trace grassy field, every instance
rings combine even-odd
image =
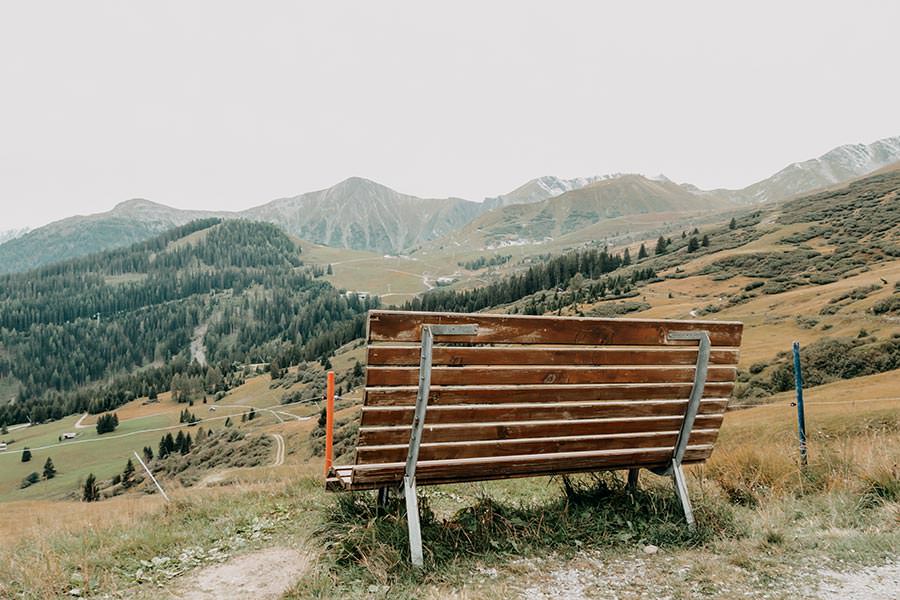
[[[0,453],[0,502],[59,498],[79,492],[80,485],[90,472],[100,479],[107,479],[120,472],[133,453],[149,445],[155,452],[161,436],[168,432],[175,435],[179,429],[189,431],[188,427],[179,425],[179,415],[186,407],[200,418],[204,427],[221,428],[229,415],[236,424],[240,416],[252,407],[258,409],[275,407],[276,411],[260,410],[256,421],[257,425],[275,425],[303,419],[319,413],[318,404],[280,406],[284,396],[304,388],[305,384],[298,382],[287,385],[275,386],[268,375],[260,375],[249,379],[218,402],[198,403],[191,407],[171,401],[170,393],[160,394],[158,403],[145,404],[146,398],[133,401],[115,410],[121,423],[115,432],[98,435],[95,428],[97,415],[89,415],[82,420],[80,429],[75,426],[82,416],[76,415],[53,422],[14,430],[0,439],[9,443],[8,451]],[[41,473],[47,457],[52,458],[58,475],[50,480],[43,480],[25,489],[19,489],[20,482],[31,472]],[[347,370],[360,354],[356,351],[336,358],[336,368]],[[32,459],[26,463],[21,462],[21,452],[26,446],[32,451]],[[64,432],[77,432],[77,439],[58,441]],[[216,410],[208,410],[214,405]]]
[[[134,573],[156,555],[176,556],[187,548],[222,546],[256,519],[275,523],[257,538],[227,549],[233,555],[276,543],[301,547],[317,559],[317,567],[304,574],[288,597],[415,597],[502,598],[524,594],[549,593],[562,574],[584,577],[618,573],[648,594],[665,589],[676,597],[727,597],[740,594],[790,597],[794,581],[813,580],[819,567],[845,568],[882,562],[900,553],[900,487],[896,465],[900,463],[900,400],[897,396],[896,371],[822,386],[807,391],[810,468],[803,470],[798,466],[795,413],[788,394],[773,397],[773,403],[727,414],[714,458],[705,466],[689,468],[689,480],[703,528],[700,537],[684,536],[669,480],[647,475],[641,479],[652,514],[634,506],[618,492],[609,492],[601,503],[571,504],[558,483],[545,478],[422,488],[423,503],[436,515],[425,533],[429,559],[441,562],[423,580],[406,568],[403,518],[366,513],[370,500],[345,507],[321,489],[321,461],[308,453],[312,421],[254,422],[254,429],[282,432],[289,446],[285,466],[230,470],[211,487],[173,488],[174,505],[163,506],[158,496],[128,495],[92,505],[66,501],[24,500],[5,504],[0,531],[7,543],[0,552],[0,594],[32,589],[31,598],[51,597],[68,586],[73,572],[88,576],[97,591],[147,589],[135,581]],[[467,519],[473,507],[483,511],[488,497],[494,516],[486,530]],[[360,545],[365,553],[351,560],[334,553],[336,540]],[[534,518],[556,520],[569,538],[531,527]],[[603,508],[633,513],[633,530],[623,522],[607,522]],[[167,585],[177,585],[178,577],[155,573]],[[656,556],[642,554],[647,543],[661,548]],[[515,514],[518,521],[498,518]]]

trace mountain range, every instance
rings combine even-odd
[[[467,227],[488,232],[487,240],[540,239],[547,236],[564,235],[607,219],[635,214],[660,213],[695,213],[722,210],[753,203],[777,201],[864,175],[900,160],[900,136],[865,144],[842,145],[817,158],[791,164],[766,179],[737,190],[704,190],[689,184],[677,184],[663,176],[651,178],[636,174],[620,174],[564,179],[549,175],[531,180],[508,193],[479,202],[459,198],[427,199],[405,194],[364,178],[352,177],[329,188],[280,199],[240,212],[182,210],[141,199],[129,200],[104,213],[67,218],[30,231],[0,234],[0,273],[21,271],[47,264],[145,240],[164,231],[199,218],[215,217],[276,223],[288,233],[319,244],[395,255]]]

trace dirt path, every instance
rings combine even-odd
[[[75,430],[76,429],[82,429],[91,427],[92,426],[83,425],[82,422],[83,422],[85,418],[89,416],[88,413],[84,413],[74,425]]]
[[[843,571],[824,569],[817,572],[801,569],[793,575],[774,581],[763,587],[736,567],[728,566],[725,570],[699,577],[692,574],[696,560],[689,554],[671,555],[667,553],[641,557],[627,556],[616,558],[603,558],[589,552],[570,560],[523,559],[517,562],[538,575],[527,578],[514,588],[522,600],[572,600],[616,598],[622,600],[683,597],[748,598],[762,597],[775,598],[798,598],[822,600],[896,600],[900,582],[900,561],[880,566]],[[806,583],[798,588],[800,580]]]
[[[839,572],[828,570],[821,571],[820,574],[823,578],[818,591],[819,597],[823,600],[896,600],[900,594],[900,561],[890,564],[858,570]]]
[[[261,600],[278,599],[301,577],[309,567],[310,559],[308,555],[294,548],[276,547],[261,550],[233,558],[224,563],[202,569],[190,575],[174,590],[169,593],[172,600],[243,600],[248,599]]]
[[[270,466],[276,467],[284,464],[285,456],[285,442],[283,437],[281,434],[273,433],[272,436],[276,442],[276,455],[274,463]]]

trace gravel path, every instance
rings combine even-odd
[[[174,600],[274,600],[280,598],[303,574],[309,566],[309,557],[301,551],[291,548],[269,548],[234,558],[222,564],[205,568],[188,577],[170,597]]]
[[[840,572],[828,570],[819,571],[823,579],[819,587],[818,597],[822,600],[895,600],[900,597],[900,561],[889,564],[854,571]]]

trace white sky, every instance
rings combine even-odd
[[[366,176],[406,193],[434,197],[453,195],[477,200],[506,192],[534,176],[553,174],[567,177],[614,172],[660,173],[705,187],[742,187],[794,161],[819,155],[834,146],[900,134],[898,2],[745,2],[741,9],[733,2],[442,2],[273,2],[98,2],[2,2],[0,13],[0,229],[38,225],[73,214],[107,210],[120,201],[139,196],[183,208],[239,209],[330,185],[351,175]]]

